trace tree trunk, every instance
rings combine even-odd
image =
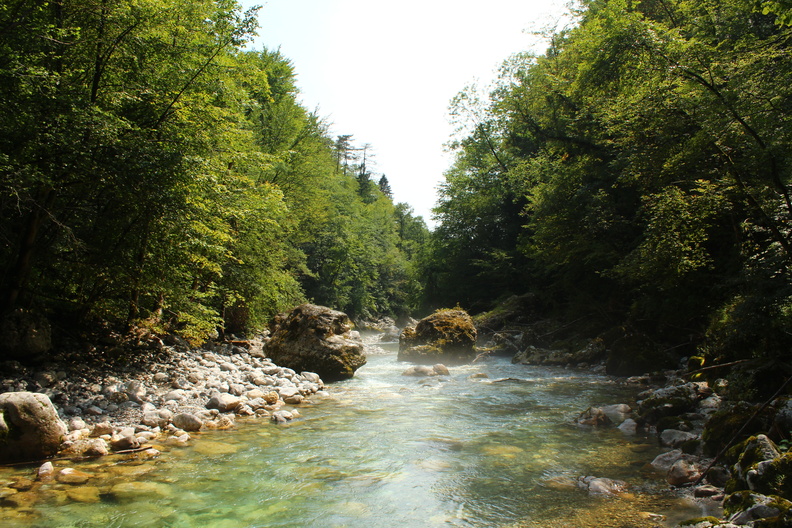
[[[27,283],[33,263],[33,257],[39,232],[46,216],[46,211],[50,209],[56,195],[51,187],[39,189],[33,208],[29,213],[21,232],[18,252],[11,271],[7,291],[4,297],[2,307],[4,312],[14,310],[22,294],[27,287]]]

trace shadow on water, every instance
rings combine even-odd
[[[2,508],[3,527],[111,527],[158,526],[177,528],[286,527],[555,527],[639,527],[673,526],[673,521],[700,514],[667,492],[642,468],[660,450],[649,439],[623,436],[617,429],[582,429],[571,423],[577,413],[592,405],[627,402],[634,396],[632,390],[590,373],[512,365],[507,360],[494,358],[481,363],[451,368],[451,376],[439,378],[413,378],[400,375],[410,364],[398,363],[393,345],[382,345],[353,379],[332,385],[330,398],[307,405],[301,411],[304,417],[283,427],[256,421],[241,423],[235,431],[198,434],[191,447],[168,450],[158,459],[109,464],[103,460],[81,464],[79,469],[96,475],[85,485],[97,489],[81,498],[74,486],[51,484],[31,505]],[[585,475],[622,479],[629,483],[631,492],[616,498],[591,498],[573,486],[576,478]],[[678,512],[677,518],[660,521],[649,514]],[[10,482],[18,476],[5,471],[0,480]],[[124,493],[117,492],[119,485],[129,487]],[[492,382],[505,377],[517,381]]]

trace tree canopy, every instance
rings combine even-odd
[[[575,26],[550,34],[551,47],[542,55],[517,54],[504,63],[499,81],[486,98],[466,89],[455,99],[451,112],[463,121],[465,133],[453,143],[457,159],[446,175],[436,213],[441,224],[431,238],[435,251],[428,264],[429,284],[442,304],[485,305],[510,294],[536,293],[549,305],[570,313],[592,313],[608,324],[621,324],[688,353],[703,352],[714,359],[756,357],[777,359],[789,356],[792,343],[790,264],[792,260],[792,203],[790,199],[792,119],[792,35],[784,3],[760,3],[741,0],[654,1],[590,0],[580,5]],[[454,284],[474,285],[461,293]]]
[[[373,184],[361,192],[359,175],[372,176],[363,165],[349,161],[340,172],[337,160],[344,155],[320,118],[299,105],[293,65],[277,52],[245,49],[256,28],[255,9],[244,13],[234,0],[158,1],[58,0],[46,2],[19,0],[0,5],[0,215],[0,307],[5,313],[19,308],[41,310],[63,324],[147,325],[200,341],[216,329],[251,331],[263,327],[272,315],[309,298],[359,316],[405,313],[415,298],[402,289],[415,280],[400,228],[405,216],[425,230],[425,225]]]

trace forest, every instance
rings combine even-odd
[[[354,317],[408,313],[419,296],[414,265],[429,230],[406,204],[393,204],[388,179],[367,169],[367,145],[359,146],[351,134],[331,139],[326,122],[300,105],[293,64],[277,52],[245,49],[256,30],[256,11],[243,12],[234,0],[162,1],[65,0],[46,2],[7,2],[0,6],[0,168],[0,272],[2,312],[27,309],[45,314],[60,328],[143,326],[159,332],[176,332],[197,343],[218,328],[234,333],[263,329],[273,315],[308,299],[344,310]]]
[[[570,321],[582,320],[611,345],[614,329],[647,371],[676,366],[682,357],[691,357],[691,368],[730,365],[745,374],[735,386],[745,396],[763,387],[772,393],[792,374],[792,292],[789,273],[792,254],[792,147],[792,6],[789,2],[728,0],[595,0],[582,3],[574,26],[549,35],[552,44],[542,56],[517,53],[504,63],[497,85],[485,96],[473,88],[462,91],[451,105],[463,134],[452,144],[458,155],[442,186],[436,211],[440,224],[431,237],[427,295],[446,304],[456,302],[477,312],[510,295],[530,293],[534,309]]]
[[[792,152],[792,7],[788,0],[586,0],[575,7],[575,24],[548,33],[548,51],[538,56],[514,50],[490,92],[464,88],[450,105],[459,132],[449,144],[456,157],[439,190],[434,231],[406,204],[393,202],[387,177],[370,171],[370,147],[350,134],[332,137],[324,119],[300,106],[294,65],[278,52],[246,49],[256,30],[256,11],[243,12],[235,0],[158,1],[63,0],[47,2],[9,2],[0,6],[0,300],[4,314],[20,309],[43,313],[60,328],[143,326],[199,342],[218,328],[230,333],[263,329],[274,314],[308,299],[346,312],[355,319],[426,314],[433,308],[458,305],[473,313],[484,312],[515,296],[525,297],[542,317],[584,322],[591,335],[618,335],[643,348],[647,371],[675,365],[682,356],[698,365],[739,364],[752,391],[758,376],[770,376],[772,388],[792,373],[792,193],[790,189]]]

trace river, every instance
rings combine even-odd
[[[95,497],[82,503],[72,486],[57,484],[30,508],[3,509],[0,519],[3,527],[114,528],[139,527],[201,528],[276,527],[609,527],[667,527],[701,512],[666,490],[665,484],[645,468],[659,450],[655,439],[625,436],[616,428],[592,429],[574,425],[574,417],[589,406],[629,402],[638,390],[594,373],[511,364],[506,358],[491,358],[472,365],[452,367],[449,378],[416,378],[401,376],[407,365],[396,361],[396,344],[369,347],[368,362],[352,379],[329,386],[330,397],[301,408],[302,418],[283,426],[260,421],[239,422],[235,430],[195,434],[190,447],[168,449],[154,460],[102,460],[82,463],[77,468],[97,476],[87,484],[96,487]],[[571,485],[576,478],[587,475],[626,480],[631,491],[619,497],[592,497]],[[130,480],[141,484],[123,494],[108,494],[109,486]],[[8,481],[16,470],[30,476],[33,468],[17,468],[0,472],[0,479]]]

